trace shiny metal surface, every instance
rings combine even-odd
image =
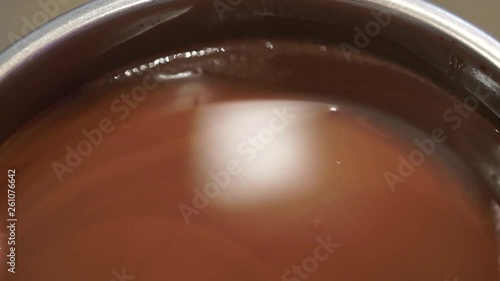
[[[86,0],[19,0],[15,1],[4,2],[1,4],[0,15],[0,51],[6,48],[13,43],[13,37],[23,36],[27,32],[43,23],[47,20],[52,19],[74,8],[90,1]],[[478,0],[473,2],[465,0],[428,0],[428,2],[434,3],[472,23],[489,33],[496,39],[500,38],[500,20],[497,16],[497,11],[500,10],[500,1],[494,0]]]
[[[45,48],[49,48],[54,42],[62,42],[67,36],[75,35],[93,27],[106,19],[119,16],[135,9],[164,2],[174,2],[172,1],[162,1],[146,0],[142,1],[132,0],[124,0],[114,1],[104,0],[90,2],[59,17],[38,29],[36,33],[30,34],[1,53],[0,60],[0,79],[5,79],[10,71],[28,58],[36,56]],[[431,30],[442,32],[463,43],[479,54],[486,60],[490,61],[500,68],[500,43],[482,31],[461,19],[432,4],[418,0],[408,0],[404,1],[392,0],[359,0],[351,1],[339,0],[354,5],[369,6],[396,11],[402,16],[418,25],[424,26]]]

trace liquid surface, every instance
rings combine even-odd
[[[269,42],[254,42],[244,46],[231,44],[162,58],[140,67],[114,72],[111,84],[107,78],[92,82],[73,98],[30,123],[3,146],[0,155],[0,170],[16,169],[18,221],[16,275],[7,274],[8,280],[187,280],[275,281],[432,280],[498,280],[496,238],[488,201],[471,193],[476,187],[460,160],[443,144],[438,146],[417,165],[416,142],[428,138],[405,121],[356,102],[356,97],[377,101],[389,92],[441,94],[439,88],[403,70],[368,57],[347,65],[337,51],[322,46],[277,44]],[[317,91],[307,92],[304,85],[329,76],[335,90],[331,91],[316,83]],[[338,64],[327,73],[312,58]],[[286,59],[275,56],[276,51],[287,55]],[[300,80],[314,72],[314,79]],[[0,203],[4,211],[6,199]]]

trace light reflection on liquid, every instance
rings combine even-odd
[[[195,164],[193,172],[196,178],[197,188],[202,190],[207,183],[214,182],[217,177],[225,179],[224,175],[230,175],[230,179],[219,185],[224,187],[219,195],[210,202],[219,207],[245,207],[262,204],[272,204],[286,197],[302,195],[309,190],[299,183],[309,171],[305,168],[309,146],[309,140],[302,132],[307,118],[316,111],[329,112],[329,107],[322,104],[275,100],[259,101],[253,100],[249,101],[229,102],[204,108],[198,111],[195,121],[195,131],[200,132],[201,138],[193,139],[193,145],[197,148]],[[234,170],[231,175],[231,166]]]

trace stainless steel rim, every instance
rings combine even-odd
[[[174,1],[170,0],[157,1],[151,0],[101,0],[85,4],[51,21],[47,24],[29,34],[0,53],[0,83],[15,69],[29,62],[47,49],[68,37],[75,35],[93,27],[108,19],[114,18],[138,8]],[[336,2],[342,2],[360,6],[370,6],[375,8],[391,10],[426,28],[442,33],[459,42],[477,54],[485,61],[492,63],[496,68],[500,70],[500,43],[484,32],[467,22],[432,4],[418,0],[354,0],[350,1],[342,0],[330,0]]]

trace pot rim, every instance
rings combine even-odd
[[[89,2],[53,19],[22,38],[0,53],[0,83],[18,68],[37,58],[53,45],[62,42],[69,37],[75,36],[103,22],[120,16],[136,9],[168,2],[172,2],[175,0],[102,0]],[[356,6],[369,6],[379,9],[387,9],[395,12],[418,25],[424,26],[432,31],[443,34],[456,41],[461,43],[467,48],[478,55],[481,59],[490,63],[500,70],[500,43],[488,34],[468,22],[433,4],[418,0],[330,0],[329,1],[346,3]]]

